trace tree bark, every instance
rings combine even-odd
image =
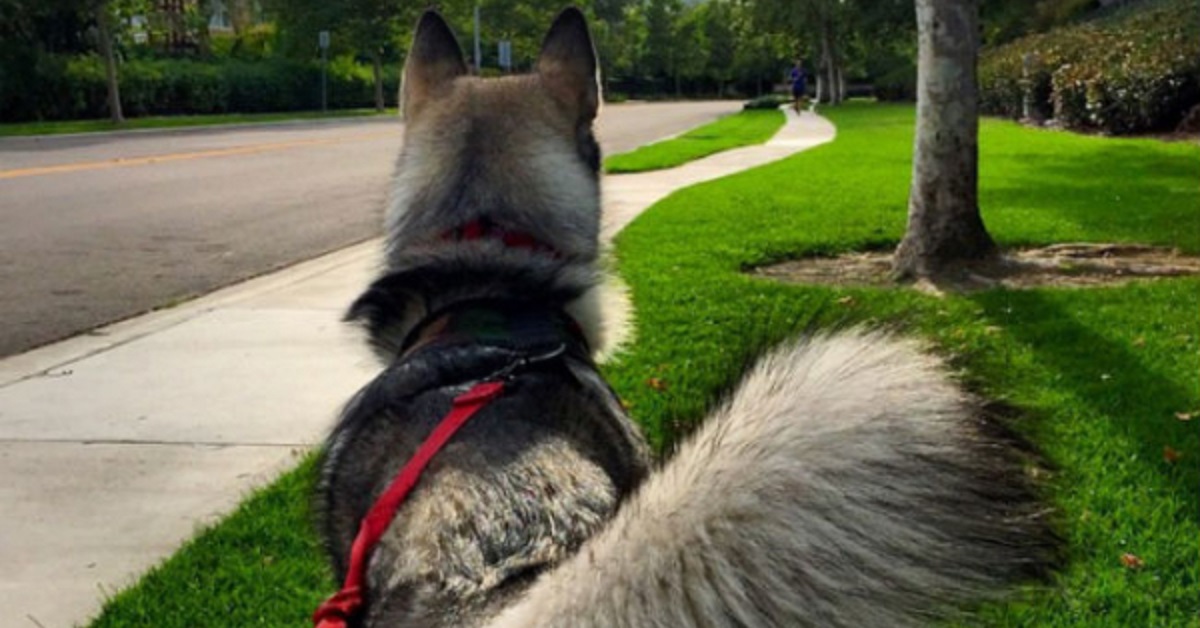
[[[827,85],[826,94],[829,104],[837,104],[837,100],[835,59],[833,53],[829,22],[824,21],[821,28],[823,64],[825,75],[825,80]]]
[[[230,17],[231,26],[233,30],[235,37],[240,37],[245,34],[251,24],[251,14],[249,0],[228,0],[226,4]]]
[[[834,56],[837,61],[834,72],[835,76],[834,89],[835,87],[835,102],[839,104],[845,101],[846,93],[846,84],[844,72],[844,67],[840,57]]]
[[[385,109],[382,70],[382,58],[380,49],[376,48],[372,54],[373,73],[374,83],[374,94],[375,108],[377,112],[383,112]]]
[[[986,260],[997,256],[997,247],[983,224],[978,207],[977,187],[978,169],[978,127],[976,65],[979,37],[977,0],[916,0],[919,42],[916,133],[907,230],[894,256],[894,272],[900,280],[942,276],[963,262]]]
[[[97,22],[99,45],[101,54],[105,61],[107,89],[107,103],[111,119],[114,124],[119,124],[124,121],[120,98],[117,69],[112,36],[111,21],[107,2],[99,2],[95,10],[95,18]]]
[[[832,26],[828,18],[822,18],[820,29],[821,63],[818,71],[820,82],[823,86],[822,93],[824,98],[818,98],[818,101],[824,101],[830,104],[838,104],[836,57],[831,32]]]

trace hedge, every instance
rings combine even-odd
[[[1200,99],[1200,0],[1174,0],[1159,3],[1116,19],[1087,23],[1029,36],[984,53],[979,66],[981,109],[985,113],[1016,118],[1024,116],[1023,101],[1027,89],[1032,91],[1032,113],[1043,119],[1051,117],[1066,128],[1122,134],[1173,129]],[[1028,78],[1023,76],[1024,59],[1028,54],[1031,62]]]
[[[311,110],[320,108],[320,64],[277,59],[258,61],[227,60],[218,62],[166,59],[153,60],[133,60],[120,64],[119,71],[122,106],[127,116]],[[94,55],[70,58],[45,56],[40,59],[31,85],[14,85],[21,77],[0,74],[0,116],[6,121],[98,118],[107,115],[105,70],[102,60]],[[374,84],[371,68],[346,57],[331,60],[328,70],[329,108],[367,107],[374,105]],[[399,81],[398,68],[384,68],[384,93],[386,102],[394,107]]]

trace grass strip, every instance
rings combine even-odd
[[[241,113],[198,115],[156,116],[129,118],[119,125],[107,120],[86,120],[46,121],[0,124],[0,137],[30,136],[104,132],[222,125],[253,124],[299,120],[333,119],[395,114],[395,108],[381,114],[373,109],[349,109],[325,112],[309,111],[262,113]]]
[[[771,138],[785,122],[784,114],[777,110],[746,110],[689,131],[680,136],[644,146],[633,151],[606,158],[604,164],[606,172],[612,174],[640,172],[674,167],[712,154],[740,147],[760,144]]]
[[[679,191],[636,220],[618,237],[616,254],[637,306],[638,346],[607,373],[659,448],[667,449],[730,384],[747,356],[792,334],[797,327],[826,329],[855,324],[883,325],[927,338],[960,369],[971,387],[1022,410],[1015,427],[1035,441],[1058,468],[1046,482],[1067,546],[1069,561],[1055,586],[1013,603],[985,608],[981,624],[1008,626],[1193,626],[1200,609],[1200,548],[1197,544],[1200,476],[1200,432],[1175,415],[1200,410],[1195,374],[1200,370],[1200,280],[1193,278],[1144,281],[1120,287],[1081,289],[994,290],[965,296],[931,297],[903,288],[849,288],[785,285],[745,275],[744,268],[800,256],[894,247],[903,233],[911,168],[913,109],[906,106],[850,105],[823,111],[838,127],[837,141],[777,163]],[[986,120],[981,129],[981,207],[991,233],[1006,247],[1076,241],[1144,242],[1200,253],[1200,190],[1195,186],[1200,147],[1143,140],[1118,140],[1028,129],[1012,123]],[[1145,566],[1132,569],[1121,562],[1126,553],[1139,557]]]
[[[1057,467],[1045,487],[1058,512],[1070,559],[1054,587],[984,611],[979,623],[1000,626],[1192,626],[1199,612],[1200,556],[1195,515],[1200,505],[1200,431],[1175,415],[1200,410],[1195,374],[1200,367],[1200,279],[1149,280],[1113,288],[1005,290],[936,298],[905,289],[811,287],[779,284],[742,273],[749,266],[806,255],[893,247],[902,235],[911,165],[912,107],[854,104],[825,111],[838,127],[837,141],[776,163],[679,191],[639,218],[619,236],[615,254],[637,305],[638,343],[604,371],[659,449],[666,452],[728,388],[749,356],[803,328],[833,328],[861,323],[885,326],[925,337],[957,365],[971,387],[1023,410],[1014,427],[1035,441]],[[981,205],[991,233],[1006,247],[1069,241],[1145,242],[1200,253],[1200,192],[1194,183],[1200,148],[1192,145],[1089,137],[1028,129],[1006,122],[984,121],[981,132]],[[264,490],[106,605],[95,626],[302,626],[317,601],[336,589],[310,526],[310,462]],[[1122,564],[1124,554],[1135,554],[1144,564],[1135,570]]]

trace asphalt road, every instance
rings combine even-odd
[[[0,340],[0,357],[14,354],[350,245],[378,234],[388,180],[403,133],[402,125],[391,117],[239,127],[0,139]],[[605,154],[622,152],[695,126],[739,108],[733,101],[706,103],[626,104],[605,106],[597,128]]]

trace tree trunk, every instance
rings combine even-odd
[[[826,91],[827,101],[831,104],[836,104],[836,83],[834,79],[835,74],[834,63],[829,35],[828,22],[824,22],[821,28],[823,65],[825,74],[825,79],[827,86]]]
[[[372,55],[374,86],[374,94],[375,108],[377,112],[383,112],[385,108],[383,85],[381,49],[375,48]]]
[[[943,275],[959,262],[983,260],[997,256],[997,248],[982,222],[977,201],[978,151],[978,127],[976,65],[979,35],[977,0],[916,0],[919,42],[916,132],[907,231],[895,254],[894,271],[898,278],[909,279]]]
[[[101,2],[96,6],[95,17],[97,23],[100,53],[105,60],[107,89],[107,103],[111,119],[114,124],[119,124],[124,121],[120,98],[118,78],[109,11],[107,2]]]
[[[192,20],[185,21],[185,26],[196,26],[196,42],[197,50],[200,56],[205,57],[210,56],[212,49],[212,41],[210,25],[215,9],[214,3],[209,1],[201,0],[196,3],[197,16]]]
[[[252,19],[249,0],[227,0],[226,4],[230,17],[231,26],[235,36],[240,37],[245,34],[251,24]]]
[[[836,81],[835,85],[836,89],[836,102],[840,104],[845,101],[846,95],[846,82],[844,72],[844,68],[840,62],[836,67]]]
[[[818,96],[818,101],[825,101],[831,104],[836,104],[836,86],[833,49],[831,40],[830,25],[827,19],[823,19],[820,27],[821,41],[821,60],[818,72],[824,98]]]
[[[823,67],[823,61],[818,63],[815,75],[816,83],[814,98],[814,103],[822,103],[824,100],[826,91],[828,87],[826,83]]]

